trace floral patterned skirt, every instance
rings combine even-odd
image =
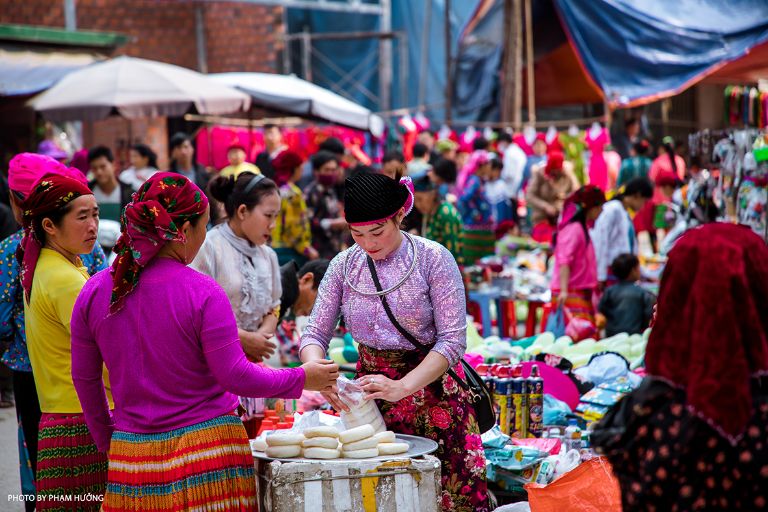
[[[394,403],[379,400],[378,405],[388,428],[398,433],[421,436],[438,442],[438,450],[434,455],[442,461],[441,480],[442,489],[441,504],[443,511],[471,512],[483,512],[489,510],[485,472],[485,457],[475,413],[467,398],[466,392],[448,374],[414,394]],[[418,351],[392,350],[378,350],[359,344],[360,358],[357,365],[357,376],[381,374],[391,379],[400,379],[417,366],[423,358]],[[465,378],[460,364],[453,369],[460,378]]]

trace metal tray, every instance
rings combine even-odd
[[[359,461],[393,460],[394,459],[413,458],[430,454],[437,450],[438,446],[436,441],[418,436],[408,435],[397,433],[396,437],[399,442],[404,442],[409,444],[409,449],[406,453],[395,455],[390,455],[374,457],[366,459],[350,459],[346,458],[330,459],[312,459],[300,457],[294,458],[273,458],[266,456],[265,452],[252,450],[252,453],[255,458],[268,461],[278,460],[288,462],[327,462],[342,461],[346,462]]]

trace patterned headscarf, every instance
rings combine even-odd
[[[9,188],[26,198],[31,192],[34,186],[44,175],[52,173],[67,176],[76,180],[83,184],[88,184],[84,174],[77,169],[70,168],[49,156],[32,153],[19,153],[9,163],[8,176]]]
[[[716,429],[719,434],[735,444],[744,433],[753,413],[752,377],[768,375],[768,255],[768,245],[747,227],[721,223],[712,223],[686,232],[671,251],[661,282],[656,322],[649,339],[645,358],[647,374],[665,379],[685,391],[686,405]]]
[[[114,249],[117,257],[112,267],[113,290],[110,302],[110,314],[119,311],[125,298],[137,285],[141,271],[159,252],[166,243],[173,242],[186,243],[186,238],[180,229],[183,224],[204,214],[208,205],[208,199],[195,184],[182,175],[168,172],[161,172],[154,175],[141,186],[125,209],[121,218],[122,233]]]
[[[485,150],[476,150],[471,155],[464,167],[460,171],[457,181],[457,190],[462,193],[470,176],[476,172],[478,168],[490,161],[490,153]]]
[[[38,182],[33,185],[29,194],[21,205],[24,233],[22,240],[17,250],[16,256],[20,266],[20,281],[24,290],[27,302],[30,301],[31,291],[35,269],[42,247],[41,241],[37,237],[33,228],[33,223],[35,219],[50,215],[64,208],[71,202],[79,197],[93,194],[87,185],[75,179],[58,174],[50,173],[43,176]]]

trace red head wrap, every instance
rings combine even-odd
[[[110,303],[110,312],[114,313],[120,309],[124,299],[137,285],[140,272],[159,252],[167,242],[185,242],[186,238],[180,230],[183,224],[200,216],[205,212],[208,205],[208,199],[196,185],[185,177],[176,173],[162,172],[154,175],[141,186],[123,212],[121,221],[122,233],[114,249],[117,257],[112,267],[113,291]]]
[[[548,153],[546,165],[545,170],[545,174],[550,177],[555,171],[559,171],[563,169],[564,157],[563,153],[560,151],[553,151]]]
[[[751,377],[768,374],[768,254],[768,246],[747,227],[728,224],[714,223],[691,230],[680,239],[670,253],[661,283],[657,317],[646,351],[646,368],[650,375],[663,378],[685,390],[687,405],[716,428],[720,434],[735,443],[744,432],[752,414]]]
[[[275,183],[279,186],[281,186],[289,180],[295,169],[303,163],[303,160],[298,153],[292,150],[288,149],[279,153],[271,162],[272,166],[275,171],[274,178]]]
[[[81,196],[93,194],[87,185],[75,179],[59,174],[50,173],[45,175],[36,183],[32,186],[29,194],[21,204],[24,233],[23,238],[17,250],[16,255],[20,265],[20,281],[24,290],[27,301],[29,301],[36,266],[42,247],[41,243],[33,229],[34,220],[54,213],[64,208],[74,200]]]

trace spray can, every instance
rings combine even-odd
[[[494,379],[491,365],[485,364],[479,364],[475,369],[478,374],[482,380],[485,384],[488,390],[490,395],[493,396],[494,384]]]
[[[509,435],[510,427],[509,408],[509,404],[511,400],[511,385],[510,371],[509,367],[500,367],[498,371],[498,376],[495,378],[493,398],[495,411],[498,419],[500,429],[504,434]]]
[[[528,417],[528,436],[533,437],[540,437],[543,430],[543,380],[539,375],[539,367],[535,363],[531,368],[531,372],[527,382],[529,416]]]
[[[527,437],[528,414],[527,395],[527,382],[522,376],[522,366],[516,365],[513,370],[512,377],[512,409],[510,418],[511,424],[510,429],[510,433],[513,437],[522,438]]]

